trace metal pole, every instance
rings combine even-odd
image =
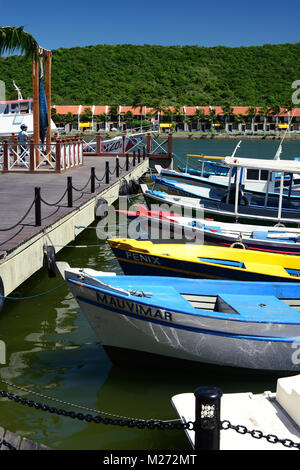
[[[41,202],[40,187],[35,187],[35,226],[41,226]]]
[[[268,178],[266,191],[264,204],[264,208],[268,207],[267,206],[268,196],[269,191],[270,177],[272,176],[272,172],[271,174],[269,170],[268,172]]]
[[[281,172],[280,181],[280,192],[279,197],[278,214],[278,222],[280,221],[282,213],[282,201],[283,195],[284,177],[285,173],[283,172]]]
[[[242,168],[238,167],[236,176],[236,180],[235,197],[235,209],[234,207],[235,215],[239,214],[238,213],[238,207],[239,199],[240,181],[241,169]]]
[[[229,199],[231,187],[232,170],[232,168],[231,166],[229,170],[228,181],[228,188],[226,200],[226,204],[230,203],[229,202]]]
[[[126,171],[129,171],[129,156],[130,155],[126,154]]]
[[[67,193],[68,207],[72,207],[73,205],[72,188],[72,177],[67,177]]]
[[[220,450],[220,410],[222,391],[215,387],[204,386],[196,389],[194,393],[195,397],[195,450]]]

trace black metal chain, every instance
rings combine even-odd
[[[152,420],[137,419],[135,418],[131,419],[113,418],[103,417],[99,415],[95,416],[90,414],[77,413],[73,411],[69,411],[44,404],[15,395],[6,391],[0,390],[0,395],[16,402],[37,409],[61,416],[69,417],[73,419],[78,419],[81,421],[91,422],[99,424],[117,425],[121,426],[134,427],[141,429],[147,428],[148,429],[173,430],[194,429],[194,424],[191,422],[184,423],[180,422],[173,423],[160,420]]]
[[[275,434],[265,434],[261,431],[256,429],[250,430],[244,425],[232,425],[229,420],[225,420],[220,423],[222,430],[226,430],[230,429],[234,430],[240,434],[250,434],[253,438],[258,439],[265,438],[269,443],[274,444],[279,443],[286,447],[291,448],[295,448],[300,450],[300,443],[296,443],[291,440],[286,438],[282,439],[278,438]]]
[[[184,423],[179,421],[175,422],[171,422],[167,421],[150,419],[150,420],[131,418],[115,418],[103,417],[99,415],[95,415],[79,413],[73,411],[69,411],[26,399],[3,390],[0,390],[0,396],[7,398],[16,402],[33,408],[73,419],[77,419],[81,421],[92,422],[98,424],[117,425],[122,427],[126,426],[130,428],[136,427],[140,429],[161,430],[195,430],[195,423],[189,421]],[[245,425],[232,425],[229,420],[220,421],[220,430],[226,430],[231,429],[243,435],[247,434],[256,439],[266,439],[269,443],[274,444],[281,443],[284,447],[291,448],[300,449],[300,443],[296,443],[287,438],[281,439],[273,434],[265,434],[259,430],[249,430]],[[0,440],[0,444],[6,445],[9,449],[13,450],[15,448],[4,440]]]

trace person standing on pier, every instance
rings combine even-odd
[[[21,130],[18,135],[18,139],[20,147],[20,162],[22,163],[26,163],[26,156],[28,148],[28,144],[27,146],[26,144],[28,140],[27,126],[24,124],[21,125]]]

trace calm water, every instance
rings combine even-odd
[[[258,393],[276,388],[276,378],[259,374],[247,374],[241,371],[235,374],[222,374],[213,367],[196,371],[174,370],[163,366],[146,368],[129,363],[120,367],[112,364],[87,323],[65,285],[47,295],[25,300],[7,300],[0,314],[0,339],[6,342],[7,350],[7,364],[0,366],[0,377],[12,383],[60,400],[83,405],[87,407],[128,417],[170,419],[178,418],[169,400],[174,394],[193,391],[200,385],[212,385],[220,387],[224,393],[250,391]],[[0,425],[56,449],[134,450],[139,449],[191,449],[182,431],[158,431],[133,429],[99,424],[90,424],[32,409],[1,398]],[[72,244],[97,245],[86,248],[66,248],[57,255],[57,260],[65,260],[72,266],[84,266],[121,273],[119,266],[105,242],[99,241],[94,230],[88,229]],[[187,153],[205,153],[211,155],[232,154],[236,141],[175,140],[174,151],[180,160]],[[60,276],[51,280],[42,269],[10,296],[23,297],[44,292],[62,283]],[[274,157],[279,142],[243,142],[237,155],[242,156]],[[300,155],[300,142],[285,142],[283,158],[291,158]],[[74,409],[64,405],[60,405],[40,397],[36,397],[11,388],[11,392],[38,401],[67,409]],[[6,385],[0,383],[0,389],[7,389]]]

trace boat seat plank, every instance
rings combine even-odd
[[[237,294],[222,294],[218,297],[221,301],[226,303],[229,308],[246,318],[252,319],[256,317],[262,321],[268,321],[275,322],[282,321],[286,322],[294,320],[293,318],[297,313],[295,309],[275,296],[267,295],[250,295],[247,303],[245,300],[245,296]]]
[[[193,301],[198,301],[211,302],[215,302],[216,300],[216,296],[211,296],[192,294],[181,294],[186,300]]]

